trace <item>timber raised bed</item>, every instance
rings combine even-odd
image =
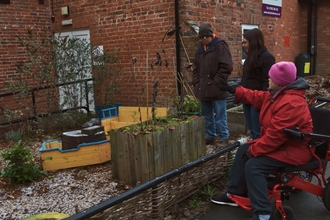
[[[228,127],[230,134],[247,134],[248,131],[245,118],[243,111],[242,106],[236,106],[238,107],[231,108],[227,110],[227,121]]]
[[[111,130],[110,135],[112,150],[112,167],[113,177],[123,181],[129,184],[134,185],[145,182],[190,162],[201,157],[206,154],[205,137],[205,127],[204,118],[193,116],[188,120],[184,121],[175,126],[171,126],[162,130],[151,132],[147,132],[138,134],[134,132],[125,132],[125,128]]]

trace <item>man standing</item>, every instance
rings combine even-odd
[[[202,23],[199,28],[199,36],[201,43],[196,52],[193,64],[194,64],[193,75],[194,94],[201,102],[201,115],[205,118],[206,134],[205,141],[207,145],[212,144],[216,144],[219,146],[224,146],[228,145],[229,133],[227,123],[226,103],[226,99],[229,95],[228,91],[224,91],[219,88],[222,85],[227,85],[227,79],[233,68],[231,54],[227,44],[225,41],[215,36],[212,30],[211,25],[207,23]]]

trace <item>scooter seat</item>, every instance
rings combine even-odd
[[[319,168],[319,164],[317,159],[316,158],[312,158],[308,163],[300,166],[286,166],[283,170],[282,172],[289,172],[300,171],[311,170],[315,170]],[[326,162],[324,159],[321,159],[322,166],[324,169]]]

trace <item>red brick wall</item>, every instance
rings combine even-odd
[[[28,30],[31,30],[35,33],[44,36],[45,31],[50,30],[50,10],[48,6],[49,2],[50,1],[46,0],[44,5],[40,5],[37,0],[11,0],[9,4],[0,4],[0,80],[0,94],[9,92],[9,90],[5,88],[5,84],[11,81],[11,79],[15,76],[17,69],[16,64],[27,59],[24,48],[20,47],[17,40],[17,36],[27,36]],[[23,103],[17,100],[17,96],[0,97],[0,121],[4,122],[4,109],[22,109],[14,112],[10,115],[10,119],[15,119],[25,113],[26,109],[32,108],[32,99],[25,99],[26,102]],[[32,81],[30,85],[34,85]]]
[[[146,99],[151,105],[153,86],[156,80],[159,83],[157,101],[164,106],[167,106],[168,99],[172,99],[176,92],[175,75],[171,72],[176,72],[175,65],[175,45],[175,39],[174,35],[165,39],[162,44],[162,39],[166,31],[174,26],[175,21],[174,16],[174,1],[165,0],[149,1],[108,1],[108,4],[104,1],[62,1],[54,1],[55,22],[52,26],[53,31],[84,29],[90,29],[91,43],[95,45],[104,45],[104,51],[119,50],[118,56],[123,67],[123,73],[121,77],[121,86],[122,94],[117,96],[116,101],[120,102],[124,105],[146,105]],[[62,16],[60,9],[64,6],[69,6],[70,10],[70,16]],[[161,67],[155,65],[157,52],[160,52],[163,62]],[[69,26],[62,26],[61,20],[72,19],[73,24]],[[137,62],[132,64],[132,57],[137,58]],[[169,65],[169,68],[164,67],[166,59]],[[151,67],[153,62],[153,70]]]
[[[119,49],[119,58],[123,68],[121,86],[122,94],[115,99],[125,105],[145,105],[147,100],[151,104],[152,87],[157,79],[159,83],[157,102],[164,107],[177,93],[175,74],[176,70],[175,35],[167,36],[162,40],[166,31],[173,27],[175,23],[174,10],[174,1],[165,0],[145,1],[138,0],[126,1],[122,0],[114,1],[104,1],[98,0],[92,1],[78,0],[74,1],[64,0],[54,0],[54,7],[55,23],[50,23],[51,5],[49,0],[45,0],[45,5],[38,5],[38,1],[34,0],[22,1],[12,0],[10,5],[0,5],[0,25],[3,27],[0,32],[0,89],[3,89],[4,82],[9,80],[15,74],[17,61],[25,58],[23,48],[18,47],[15,34],[25,34],[27,28],[42,32],[50,25],[53,32],[84,29],[90,29],[91,43],[95,45],[103,45],[105,50]],[[180,23],[184,46],[180,48],[181,56],[181,70],[185,77],[191,77],[191,70],[184,68],[188,61],[185,51],[186,49],[189,59],[192,59],[199,42],[196,34],[186,21],[193,21],[199,24],[206,21],[211,23],[216,34],[227,41],[231,50],[234,63],[233,77],[241,74],[241,24],[258,24],[266,37],[266,45],[276,58],[276,61],[287,60],[293,61],[300,52],[307,52],[307,4],[292,0],[282,1],[282,18],[277,18],[261,15],[261,6],[262,0],[214,1],[193,1],[180,1]],[[317,65],[318,73],[326,69],[325,65],[329,61],[327,36],[330,32],[326,28],[328,21],[326,15],[330,7],[324,2],[319,2],[318,37],[318,58]],[[161,52],[163,64],[160,68],[155,65],[157,52]],[[70,16],[61,16],[61,8],[65,6],[70,6]],[[62,26],[61,20],[72,19],[73,25]],[[290,40],[288,45],[284,45],[285,37]],[[137,62],[132,64],[132,57],[137,58]],[[168,68],[164,67],[165,62],[169,63]],[[153,62],[153,69],[150,68]]]
[[[268,42],[271,46],[272,50],[277,62],[285,60],[294,61],[297,55],[302,52],[307,52],[305,47],[301,47],[300,41],[305,41],[306,39],[307,25],[306,27],[307,20],[298,2],[299,1],[282,1],[282,17],[274,19],[274,30],[265,37],[270,40]],[[286,36],[289,40],[289,44],[285,44],[284,40]]]
[[[90,29],[92,43],[96,45],[104,45],[105,50],[120,49],[119,55],[123,67],[122,87],[123,93],[116,99],[124,104],[138,105],[138,96],[140,103],[147,99],[146,91],[148,87],[148,99],[150,104],[152,86],[156,79],[159,79],[158,101],[164,106],[177,92],[175,81],[176,64],[175,55],[175,35],[165,38],[164,44],[160,43],[166,31],[174,26],[174,2],[170,1],[147,1],[134,1],[130,2],[122,1],[107,3],[103,1],[96,1],[89,3],[83,1],[72,3],[65,1],[55,1],[54,8],[56,22],[51,26],[54,31],[86,28]],[[190,80],[191,76],[191,69],[185,69],[188,61],[185,51],[186,49],[189,59],[192,59],[199,42],[196,34],[186,22],[193,21],[200,23],[207,21],[211,23],[217,35],[227,41],[231,50],[234,63],[233,76],[241,75],[241,24],[258,24],[266,36],[266,45],[275,56],[277,61],[284,60],[294,61],[296,55],[304,49],[301,45],[301,37],[307,30],[296,23],[302,15],[299,3],[295,0],[283,1],[282,18],[277,18],[261,15],[261,0],[256,1],[230,1],[224,0],[219,3],[212,1],[189,1],[189,5],[184,1],[180,1],[180,26],[185,48],[181,47],[181,73]],[[152,69],[148,68],[151,62],[155,62],[155,53],[165,49],[165,54],[161,54],[163,59],[169,63],[169,68],[159,67]],[[59,9],[64,6],[70,6],[70,16],[62,16]],[[74,23],[70,26],[61,26],[61,20],[72,19]],[[290,45],[284,46],[284,37],[290,38]],[[137,64],[132,64],[132,56],[137,58]],[[134,77],[134,72],[138,83],[136,88]],[[129,90],[124,88],[135,88]]]
[[[26,59],[24,49],[19,46],[16,36],[18,35],[23,36],[27,34],[27,30],[31,30],[35,33],[43,33],[50,29],[50,10],[48,6],[49,2],[50,1],[46,0],[44,5],[40,5],[37,0],[11,0],[9,4],[0,4],[0,77],[0,94],[5,92],[4,86],[14,75],[16,71],[16,66],[19,61]]]
[[[330,27],[329,29],[330,18],[329,13],[330,15],[330,9],[329,2],[327,1],[320,1],[320,2],[316,4],[317,10],[317,33],[316,40],[317,38],[316,51],[317,51],[316,58],[316,69],[315,74],[322,75],[330,75],[329,62],[330,64]]]

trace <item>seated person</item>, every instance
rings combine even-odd
[[[302,146],[301,142],[290,139],[284,131],[284,128],[295,129],[298,127],[300,132],[313,132],[312,120],[304,92],[310,87],[303,77],[296,79],[296,68],[293,62],[278,62],[272,66],[269,72],[269,91],[262,91],[252,90],[241,87],[234,88],[226,84],[220,88],[226,90],[235,95],[236,99],[241,101],[253,105],[260,110],[261,133],[259,138],[248,142],[238,148],[228,179],[227,193],[212,198],[211,201],[217,204],[224,205],[237,206],[237,204],[228,198],[229,194],[244,196],[246,187],[251,204],[254,209],[253,216],[248,219],[255,220],[269,220],[272,210],[272,208],[268,199],[267,176],[280,168],[290,165],[299,166],[307,163],[312,157],[312,149]]]

